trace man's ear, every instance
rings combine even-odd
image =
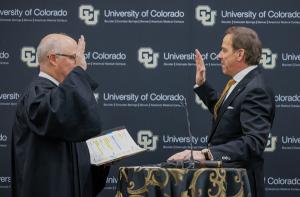
[[[237,51],[238,55],[238,61],[241,61],[245,59],[245,50],[243,49],[238,49],[238,53]]]
[[[57,58],[55,54],[49,54],[48,57],[50,64],[56,66],[57,64]]]

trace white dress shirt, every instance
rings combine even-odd
[[[246,68],[242,70],[233,77],[233,79],[234,79],[236,83],[232,85],[228,91],[228,92],[223,102],[224,102],[233,90],[242,79],[251,71],[256,68],[257,68],[257,65],[252,65],[254,66],[249,66]]]
[[[58,86],[59,86],[59,82],[51,76],[46,73],[41,71],[39,74],[39,77],[42,77],[47,79],[51,81]]]

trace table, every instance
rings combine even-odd
[[[119,173],[116,193],[115,197],[251,197],[251,191],[246,169],[237,168],[206,168],[194,169],[172,168],[167,168],[143,166],[135,166],[131,167],[119,167]]]

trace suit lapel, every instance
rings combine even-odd
[[[238,84],[231,93],[225,101],[220,108],[220,110],[218,116],[219,121],[220,119],[221,118],[228,107],[236,97],[245,87],[244,85],[242,86],[243,85]]]
[[[225,101],[221,106],[216,120],[213,120],[212,130],[211,131],[208,137],[208,141],[210,141],[213,136],[220,121],[223,115],[227,108],[238,95],[243,91],[246,86],[256,75],[260,73],[260,69],[258,68],[256,68],[248,73],[237,85]]]

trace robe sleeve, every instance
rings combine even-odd
[[[53,86],[41,85],[33,86],[28,96],[26,107],[26,111],[30,127],[37,135],[69,141],[82,141],[99,134],[101,129],[100,114],[93,92],[97,86],[97,85],[81,67],[75,67],[59,86],[53,88]]]

